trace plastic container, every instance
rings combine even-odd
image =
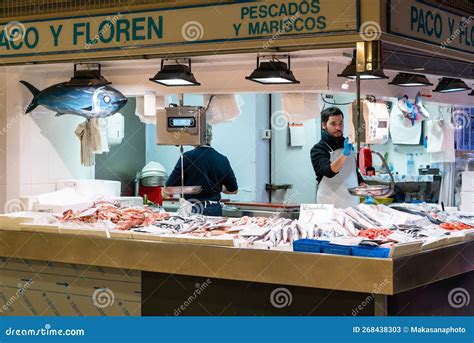
[[[376,200],[375,198],[375,203],[378,204],[384,204],[384,205],[393,203],[395,199],[393,198],[377,198]],[[360,201],[361,203],[365,203],[365,197],[360,197]]]
[[[149,163],[142,169],[141,174],[141,178],[144,178],[152,176],[158,176],[167,177],[167,174],[166,169],[159,163],[153,161]]]
[[[317,240],[311,239],[301,239],[293,242],[293,251],[298,252],[320,253],[321,253],[322,246],[328,244],[328,241]]]
[[[362,147],[360,148],[359,157],[359,168],[362,174],[363,175],[367,175],[367,168],[372,166],[373,161],[372,160],[372,152],[370,148],[371,147]]]
[[[380,258],[389,258],[391,249],[389,248],[372,247],[362,246],[357,246],[359,247],[354,247],[352,248],[352,252],[353,256],[367,257]]]
[[[328,243],[323,245],[322,245],[321,249],[322,253],[330,254],[343,255],[352,255],[352,251],[353,247],[349,246],[340,245]]]

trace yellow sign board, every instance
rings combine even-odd
[[[358,28],[358,1],[350,0],[314,0],[312,1],[252,1],[214,5],[199,5],[182,8],[157,9],[65,18],[60,18],[4,23],[0,26],[0,59],[5,63],[9,63],[16,58],[45,61],[63,56],[74,54],[80,59],[97,52],[109,52],[108,56],[127,55],[138,55],[142,51],[158,51],[172,54],[174,45],[222,44],[243,41],[260,41],[263,49],[278,47],[278,38],[286,38],[309,37],[332,33],[355,33]]]
[[[403,1],[393,1],[387,5],[390,10],[389,18],[389,33],[423,42],[432,44],[444,49],[460,51],[466,53],[474,53],[474,15],[467,15],[463,16],[425,3],[421,0]]]

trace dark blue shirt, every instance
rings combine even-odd
[[[215,201],[219,201],[221,197],[222,186],[224,185],[228,191],[232,192],[237,191],[238,187],[235,176],[228,159],[211,147],[207,145],[198,147],[185,153],[183,158],[184,172],[184,186],[202,186],[202,190],[200,194],[185,195],[186,199],[195,199],[203,201],[208,200]],[[179,159],[167,181],[166,186],[181,186],[181,160]]]

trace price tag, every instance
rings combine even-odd
[[[313,224],[328,223],[332,221],[334,206],[333,204],[301,204],[300,209],[299,220]]]

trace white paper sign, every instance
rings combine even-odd
[[[299,220],[304,222],[308,222],[312,224],[328,223],[332,221],[334,206],[333,204],[301,204],[300,209]]]
[[[305,142],[305,129],[303,124],[291,124],[289,125],[290,135],[290,146],[293,147],[297,147],[304,146]]]

